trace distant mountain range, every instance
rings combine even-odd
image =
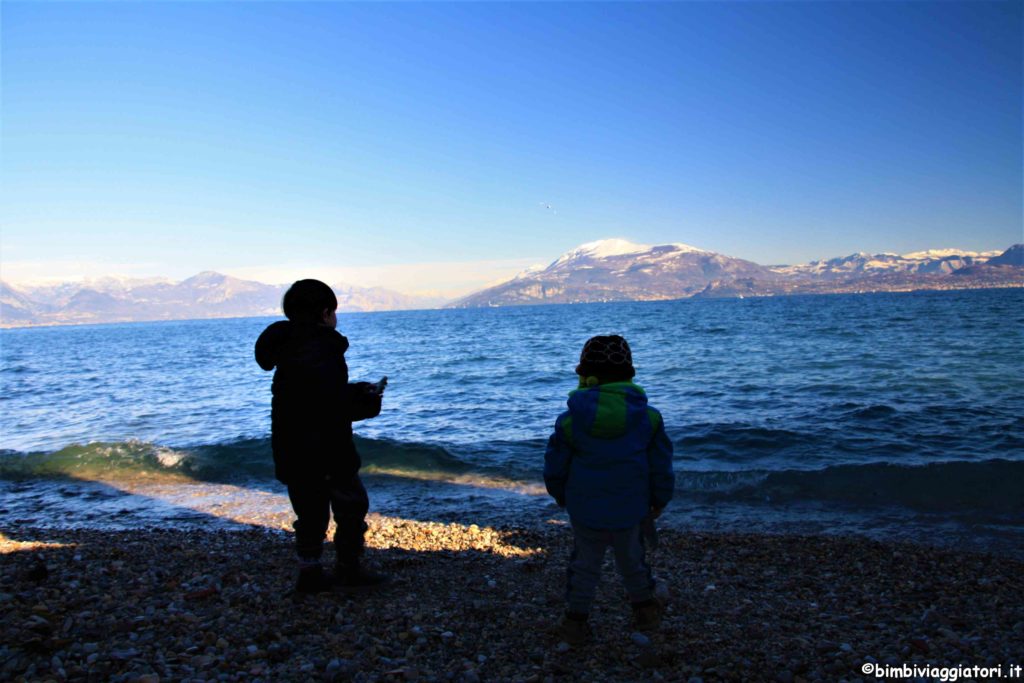
[[[526,270],[511,280],[470,295],[448,305],[455,307],[472,307],[554,303],[674,299],[696,297],[727,297],[770,296],[810,293],[837,293],[1024,286],[1024,244],[1014,245],[1004,252],[981,253],[952,249],[934,250],[903,255],[859,253],[844,257],[795,266],[765,266],[682,244],[640,245],[616,238],[585,244],[564,254],[546,267]]]
[[[547,266],[527,269],[508,281],[448,303],[450,307],[476,307],[532,304],[726,297],[1006,287],[1024,287],[1024,244],[1015,244],[1002,253],[944,249],[902,255],[862,253],[795,266],[766,266],[678,243],[654,246],[635,244],[618,238],[587,243],[566,253]],[[214,272],[204,272],[180,282],[160,278],[140,279],[109,278],[44,286],[16,286],[0,281],[0,323],[1,327],[281,315],[281,299],[287,286],[243,280]],[[380,288],[362,288],[341,284],[333,285],[342,312],[436,308],[446,304],[443,299],[411,296]]]
[[[161,278],[143,279],[104,278],[97,280],[41,286],[16,286],[0,281],[0,324],[5,327],[47,324],[71,324],[234,317],[281,316],[281,299],[288,285],[271,285],[232,277],[208,270],[178,283]],[[339,310],[347,312],[432,308],[442,304],[444,299],[410,296],[380,288],[362,288],[342,284],[332,286],[339,300]]]

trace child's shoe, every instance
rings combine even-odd
[[[331,577],[325,572],[320,564],[301,565],[295,589],[297,593],[304,594],[311,594],[329,591],[333,589],[333,582]]]
[[[337,563],[334,581],[335,585],[346,590],[370,590],[378,588],[391,581],[391,576],[367,570],[357,560],[350,563]]]
[[[566,612],[558,627],[557,634],[562,640],[571,645],[581,645],[587,642],[591,636],[591,630],[587,620],[589,615]]]
[[[661,624],[663,608],[660,602],[655,597],[651,599],[633,604],[633,608],[635,623],[637,630],[643,632],[648,632],[657,630]]]

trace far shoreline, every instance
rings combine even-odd
[[[658,304],[684,302],[733,301],[799,299],[818,297],[855,297],[891,294],[942,293],[958,293],[980,291],[1024,290],[1024,282],[990,286],[944,288],[930,287],[905,289],[826,292],[801,292],[790,294],[752,294],[745,296],[704,296],[694,295],[689,297],[656,299],[620,299],[596,301],[545,302],[464,307],[447,304],[439,307],[418,309],[354,310],[339,310],[340,316],[416,313],[431,312],[538,308],[550,306],[597,306],[609,304]],[[189,318],[131,319],[82,322],[48,322],[13,325],[0,322],[0,330],[34,330],[39,329],[120,326],[165,323],[205,322],[224,320],[270,320],[283,318],[283,314],[233,316]]]

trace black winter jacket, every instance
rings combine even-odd
[[[303,479],[322,479],[326,476],[348,477],[358,472],[362,463],[353,443],[352,421],[374,416],[380,412],[381,396],[369,394],[369,383],[348,384],[348,367],[344,355],[349,345],[348,340],[334,329],[319,324],[278,321],[266,328],[255,343],[255,358],[262,369],[269,371],[276,367],[272,387],[272,445],[276,478],[285,484]]]

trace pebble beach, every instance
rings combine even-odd
[[[661,629],[648,635],[633,631],[631,612],[609,559],[591,623],[595,635],[588,645],[570,647],[552,630],[562,611],[562,587],[571,538],[564,523],[529,529],[424,522],[374,515],[369,520],[367,563],[395,577],[391,585],[371,593],[292,594],[295,568],[290,532],[254,527],[225,530],[154,529],[123,531],[6,528],[0,536],[0,679],[14,681],[472,681],[867,681],[870,666],[1003,666],[1024,663],[1024,562],[1001,556],[849,537],[717,534],[664,530],[651,559],[667,611]],[[334,558],[329,543],[324,561]]]

